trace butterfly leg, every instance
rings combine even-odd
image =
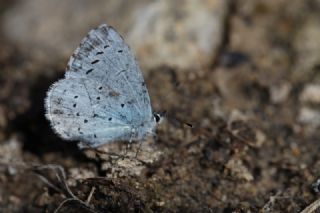
[[[137,150],[136,153],[135,158],[137,158],[139,152],[141,151],[142,141],[139,141],[139,145]]]

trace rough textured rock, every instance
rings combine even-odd
[[[60,0],[56,1],[44,0],[31,0],[29,1],[17,1],[16,4],[6,11],[3,21],[3,30],[8,38],[19,46],[25,53],[29,53],[33,58],[55,62],[60,58],[66,60],[90,29],[96,27],[100,24],[105,22],[116,27],[121,33],[131,25],[130,21],[132,17],[128,11],[134,11],[136,7],[146,1],[140,0],[129,4],[123,0],[111,0],[107,1],[101,0],[90,1],[80,0]]]
[[[155,1],[146,6],[136,13],[136,19],[135,24],[128,35],[129,41],[142,59],[143,66],[152,67],[163,64],[186,69],[191,69],[210,64],[216,52],[222,41],[223,29],[224,20],[227,14],[227,10],[229,1],[213,0],[198,1],[196,0],[186,0],[180,1],[164,0],[162,1]]]
[[[104,1],[100,0],[90,1],[61,0],[57,1],[29,0],[31,1],[20,1],[11,9],[6,12],[3,30],[11,41],[16,43],[27,53],[42,60],[54,61],[58,58],[67,58],[85,35],[88,30],[104,22],[115,27],[127,40],[129,44],[137,54],[143,68],[153,68],[160,65],[168,65],[186,69],[209,65],[221,42],[222,37],[224,20],[226,16],[229,1],[215,0],[198,1],[194,0],[174,1],[170,0],[152,1],[141,0],[128,3],[124,0],[114,0]]]
[[[147,168],[147,166],[156,163],[160,159],[163,154],[156,145],[154,140],[147,140],[142,142],[136,143],[127,144],[115,143],[107,144],[98,148],[98,151],[93,152],[90,150],[85,153],[90,158],[101,161],[101,170],[106,172],[106,176],[110,178],[115,178],[129,176],[135,176],[137,177],[141,175],[143,170]]]

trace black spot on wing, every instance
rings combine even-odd
[[[91,62],[91,64],[95,64],[99,62],[101,60],[95,60]]]
[[[90,69],[86,71],[86,74],[88,74],[92,72],[93,70],[94,69]]]

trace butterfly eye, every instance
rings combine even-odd
[[[160,122],[161,118],[161,116],[159,114],[155,113],[154,114],[154,118],[157,123]]]

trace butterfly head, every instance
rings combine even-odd
[[[153,113],[153,118],[156,123],[157,124],[161,123],[164,117],[165,117],[166,111],[162,111],[164,112]]]

